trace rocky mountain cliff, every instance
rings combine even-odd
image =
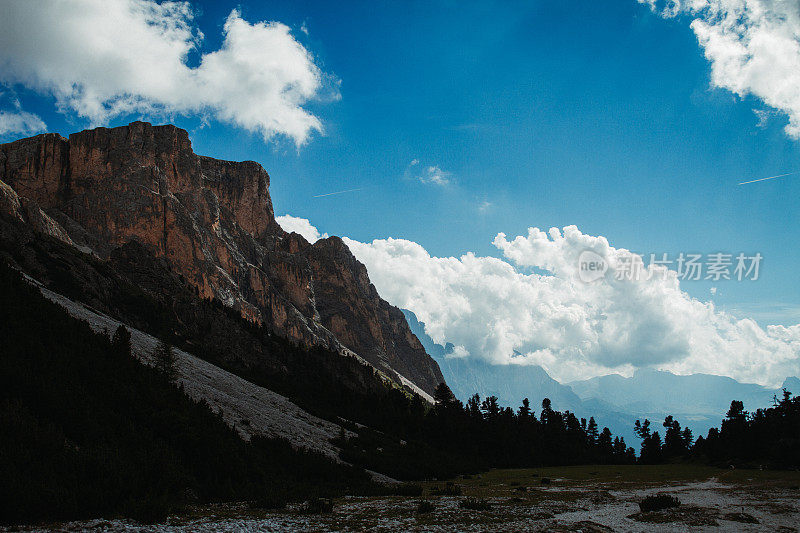
[[[332,237],[309,244],[301,235],[285,233],[275,221],[269,192],[269,175],[256,162],[231,162],[195,155],[186,131],[175,127],[136,122],[124,127],[94,129],[70,135],[69,139],[50,133],[0,145],[0,211],[42,233],[47,234],[106,261],[119,248],[135,240],[196,288],[200,296],[217,298],[252,321],[271,327],[275,332],[306,346],[318,345],[364,359],[397,383],[431,393],[444,377],[409,328],[401,311],[382,300],[369,280],[366,268],[355,259],[339,237]]]

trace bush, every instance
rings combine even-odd
[[[639,504],[641,512],[649,512],[658,511],[679,506],[680,502],[677,497],[664,494],[660,494],[658,495],[648,496],[642,500]]]
[[[470,498],[462,499],[459,503],[459,507],[463,509],[481,511],[487,511],[491,509],[491,503],[484,499]]]
[[[333,512],[333,503],[331,499],[325,498],[313,498],[306,503],[303,509],[306,512],[312,514],[325,514]]]
[[[423,514],[432,512],[435,508],[434,504],[430,501],[426,500],[420,500],[417,505],[417,514]]]
[[[438,487],[438,486],[431,489],[431,494],[439,496],[459,496],[462,494],[462,490],[460,486],[456,485],[452,482],[447,482],[446,486],[442,488]]]

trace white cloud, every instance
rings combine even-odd
[[[320,234],[320,232],[306,219],[290,216],[292,215],[275,216],[277,222],[285,231],[298,233],[304,237],[308,242],[313,243],[320,239],[329,237],[327,233]]]
[[[0,110],[0,135],[11,133],[26,135],[30,135],[42,132],[46,130],[46,125],[41,118],[34,114],[23,111],[4,111]]]
[[[411,179],[426,184],[441,186],[446,186],[452,183],[451,173],[443,170],[437,165],[432,165],[424,166],[419,159],[414,158],[409,164],[405,171],[404,175],[405,179]]]
[[[740,96],[752,95],[760,99],[767,105],[786,114],[790,118],[785,133],[796,139],[800,138],[800,2],[793,0],[637,0],[665,17],[674,17],[684,14],[692,17],[691,27],[711,64],[711,81],[714,86],[726,89]]]
[[[312,133],[322,131],[321,121],[302,106],[320,95],[327,80],[308,51],[294,39],[288,27],[278,22],[247,23],[236,9],[231,12],[223,27],[223,42],[218,50],[199,55],[199,64],[193,67],[187,63],[190,53],[198,50],[204,36],[193,24],[192,8],[188,2],[157,2],[150,0],[91,0],[22,2],[1,0],[3,15],[0,19],[0,81],[6,85],[21,84],[40,93],[54,96],[61,112],[73,112],[95,124],[103,124],[114,117],[129,114],[155,115],[184,114],[209,115],[217,119],[260,134],[266,141],[277,135],[286,135],[302,146]]]
[[[46,131],[46,125],[42,119],[37,115],[23,110],[18,99],[12,96],[10,99],[13,110],[0,110],[0,136],[13,133],[13,134],[30,135]],[[0,100],[8,99],[5,93],[0,92]]]
[[[451,183],[450,177],[450,173],[442,170],[437,166],[428,166],[419,177],[420,182],[427,184],[431,184],[441,186],[447,185]]]
[[[494,363],[540,364],[557,379],[566,381],[617,372],[629,375],[635,368],[654,367],[682,374],[702,372],[730,376],[740,380],[778,386],[786,376],[800,374],[800,325],[760,327],[753,319],[739,319],[681,291],[676,273],[659,266],[652,267],[652,277],[638,281],[616,280],[613,271],[626,260],[636,261],[644,268],[640,257],[626,250],[612,247],[605,238],[583,234],[573,225],[560,230],[554,228],[546,232],[532,227],[527,234],[510,239],[501,233],[493,241],[506,258],[480,257],[470,252],[460,257],[433,257],[417,243],[401,239],[381,239],[368,243],[343,238],[356,257],[367,266],[370,278],[382,296],[395,305],[413,311],[426,326],[426,331],[437,343],[453,342],[460,356],[480,357]],[[611,267],[607,276],[590,284],[580,281],[578,258],[586,249],[604,257]],[[314,235],[320,232],[303,218],[292,222]],[[546,273],[527,273],[532,266]]]

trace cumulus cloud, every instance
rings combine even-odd
[[[289,215],[284,215],[275,217],[279,225],[286,231],[291,233],[292,232],[302,235],[309,243],[313,243],[322,238],[327,238],[329,234],[325,233],[321,234],[316,227],[311,224],[309,220]]]
[[[366,265],[371,279],[382,296],[393,304],[413,311],[425,325],[426,333],[439,343],[452,343],[457,356],[479,357],[496,364],[539,364],[558,380],[567,381],[616,372],[628,375],[637,368],[653,367],[681,374],[702,372],[730,376],[740,380],[778,387],[785,377],[800,373],[800,325],[760,327],[754,320],[737,318],[682,291],[676,273],[659,265],[644,265],[640,256],[624,249],[611,246],[606,238],[584,234],[572,225],[561,230],[553,228],[547,232],[534,228],[512,240],[500,232],[493,242],[505,258],[483,257],[470,253],[457,257],[432,257],[421,245],[407,240],[388,238],[365,243],[343,238],[356,257]],[[608,274],[590,284],[581,280],[579,258],[587,249],[609,263]],[[635,280],[619,279],[614,273],[628,264],[636,264],[646,274]],[[290,218],[293,224],[314,236],[320,233],[307,220]]]
[[[760,99],[767,105],[786,114],[790,120],[784,131],[795,139],[800,138],[800,3],[794,0],[639,0],[664,17],[689,16],[692,20],[690,25],[711,65],[711,81],[714,86],[726,89],[740,96],[752,95]]]
[[[19,84],[55,98],[59,111],[72,112],[96,125],[105,123],[114,117],[137,113],[142,115],[201,114],[260,134],[266,141],[277,135],[286,135],[302,146],[314,132],[322,132],[321,120],[302,106],[326,91],[327,76],[317,67],[311,54],[294,38],[286,25],[276,22],[249,23],[234,9],[223,25],[223,42],[218,50],[200,54],[197,66],[188,65],[190,52],[198,51],[204,35],[193,25],[193,10],[188,2],[156,2],[152,0],[93,0],[20,2],[3,0],[0,21],[0,82],[7,85]]]

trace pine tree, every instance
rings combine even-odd
[[[593,417],[590,417],[587,428],[586,432],[588,440],[590,444],[595,444],[597,441],[599,435],[598,430],[598,426],[596,422]]]
[[[640,455],[640,461],[646,464],[654,464],[662,462],[662,442],[659,433],[656,431],[643,440]]]
[[[645,439],[650,436],[650,421],[647,419],[644,420],[644,423],[642,423],[637,419],[635,423],[634,431],[641,439]]]
[[[531,413],[529,398],[525,398],[522,400],[522,404],[518,411],[518,415],[519,419],[527,421]]]
[[[124,325],[119,325],[112,338],[112,346],[115,352],[121,354],[130,356],[131,352],[131,337],[130,333]]]
[[[177,377],[176,364],[176,358],[171,344],[163,340],[160,340],[154,353],[154,367],[170,381],[174,381]]]
[[[481,408],[484,413],[485,419],[490,420],[495,420],[497,419],[501,409],[499,405],[498,398],[495,396],[489,396],[482,402]]]
[[[482,415],[480,410],[481,400],[479,394],[476,393],[468,399],[467,404],[467,411],[469,415],[473,420],[477,420],[482,419]]]
[[[612,439],[612,434],[608,427],[604,427],[597,440],[597,445],[603,462],[609,462],[613,460],[614,451]]]
[[[551,401],[549,398],[543,398],[541,405],[542,409],[540,415],[541,422],[546,425],[553,413]]]
[[[451,389],[449,387],[444,381],[435,388],[433,396],[437,406],[448,406],[452,404],[457,400]]]

